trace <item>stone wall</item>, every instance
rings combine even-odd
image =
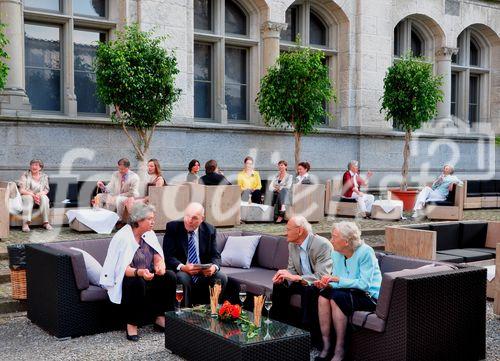
[[[45,170],[50,174],[68,174],[79,175],[81,180],[92,179],[108,179],[110,174],[116,167],[116,161],[123,156],[131,159],[133,169],[138,169],[132,148],[122,129],[108,123],[93,123],[86,126],[64,122],[54,123],[26,121],[1,121],[0,126],[0,136],[4,141],[0,154],[0,180],[16,179],[23,170],[27,169],[30,158],[41,158],[45,163]],[[159,159],[169,182],[183,182],[188,162],[194,158],[203,163],[212,158],[217,160],[228,178],[234,178],[242,166],[243,158],[249,154],[254,157],[257,168],[265,178],[275,173],[277,161],[284,159],[293,164],[294,139],[291,133],[274,131],[264,127],[253,128],[251,133],[248,126],[234,127],[200,125],[191,126],[171,126],[159,127],[153,139],[150,156]],[[349,160],[359,158],[362,171],[371,170],[375,173],[371,183],[372,187],[399,183],[402,161],[403,135],[396,133],[370,133],[360,134],[346,131],[325,130],[303,138],[302,159],[311,162],[312,173],[322,181],[342,174]],[[425,182],[437,175],[445,162],[455,164],[457,173],[461,178],[492,178],[495,172],[495,161],[498,165],[499,151],[488,138],[450,136],[445,138],[429,135],[415,135],[412,146],[410,181],[414,183]]]

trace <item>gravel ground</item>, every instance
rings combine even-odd
[[[162,334],[153,332],[151,325],[140,329],[141,340],[137,343],[133,343],[126,340],[123,331],[116,331],[96,335],[81,337],[64,341],[59,341],[28,321],[24,313],[5,315],[0,318],[0,333],[1,337],[0,350],[0,359],[7,361],[58,360],[150,360],[154,361],[158,360],[183,360],[179,357],[174,355],[164,348],[164,339]],[[492,303],[488,301],[486,312],[487,316],[486,333],[487,361],[500,361],[500,320],[493,313]],[[314,350],[311,354],[311,361],[316,354]]]

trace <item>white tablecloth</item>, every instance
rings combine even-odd
[[[385,213],[389,213],[397,207],[399,207],[403,210],[403,202],[398,200],[378,200],[373,203],[373,205],[379,206]]]
[[[83,224],[97,233],[102,234],[110,234],[119,218],[119,217],[116,213],[102,208],[96,209],[84,209],[68,210],[66,214],[70,223],[76,218],[79,222]]]

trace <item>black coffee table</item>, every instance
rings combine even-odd
[[[196,312],[190,309],[185,309],[182,314],[177,314],[173,311],[166,313],[165,347],[174,353],[190,361],[207,360],[227,361],[231,360],[246,361],[274,360],[272,361],[310,360],[310,334],[306,331],[274,320],[269,326],[263,322],[256,336],[249,339],[237,324],[221,322],[217,319],[212,318],[207,314]],[[248,311],[251,320],[254,316]]]

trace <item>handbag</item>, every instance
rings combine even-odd
[[[21,213],[23,209],[22,202],[22,198],[17,186],[15,182],[9,182],[8,185],[9,190],[10,188],[9,195],[9,213],[13,214],[17,214]]]

